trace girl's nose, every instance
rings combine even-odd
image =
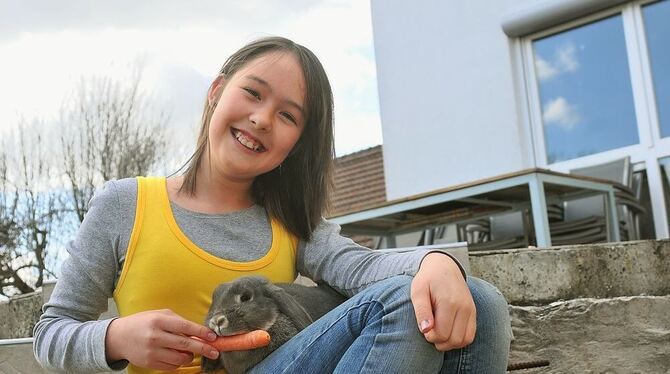
[[[268,131],[272,128],[272,116],[270,110],[263,109],[259,109],[255,111],[250,115],[250,122],[252,123],[253,127],[259,130]]]

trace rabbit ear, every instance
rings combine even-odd
[[[270,297],[274,299],[282,313],[289,317],[301,331],[303,329],[313,322],[313,320],[301,304],[291,295],[281,288],[270,284],[268,286]]]

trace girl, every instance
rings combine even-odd
[[[69,249],[70,257],[34,331],[34,353],[44,367],[69,373],[127,369],[131,373],[149,373],[160,369],[186,373],[198,372],[200,355],[215,359],[219,354],[206,342],[215,339],[213,332],[201,324],[209,306],[212,290],[220,283],[250,273],[265,275],[274,282],[292,282],[297,271],[317,281],[325,281],[351,299],[307,328],[251,370],[258,373],[387,372],[504,372],[509,348],[509,322],[506,302],[493,286],[464,274],[455,260],[443,253],[420,251],[407,254],[379,254],[362,247],[339,235],[339,227],[322,219],[333,154],[333,106],[330,85],[320,62],[309,50],[289,40],[275,37],[258,40],[240,49],[227,60],[208,92],[196,150],[183,175],[169,178],[139,178],[108,182],[90,202],[90,209]],[[109,297],[115,298],[121,318],[97,321]]]

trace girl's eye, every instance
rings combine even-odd
[[[250,88],[243,88],[246,92],[255,98],[259,100],[261,99],[260,94],[256,91]]]
[[[297,124],[297,121],[294,116],[287,112],[282,112],[281,115],[288,120],[294,124]]]

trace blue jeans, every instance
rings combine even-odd
[[[397,276],[377,283],[357,294],[298,334],[252,369],[250,373],[394,373],[504,373],[506,369],[511,333],[507,304],[504,298],[494,286],[480,279],[469,277],[467,282],[477,308],[477,330],[474,342],[467,347],[442,353],[436,350],[419,331],[410,298],[410,286],[412,278],[408,276]]]

